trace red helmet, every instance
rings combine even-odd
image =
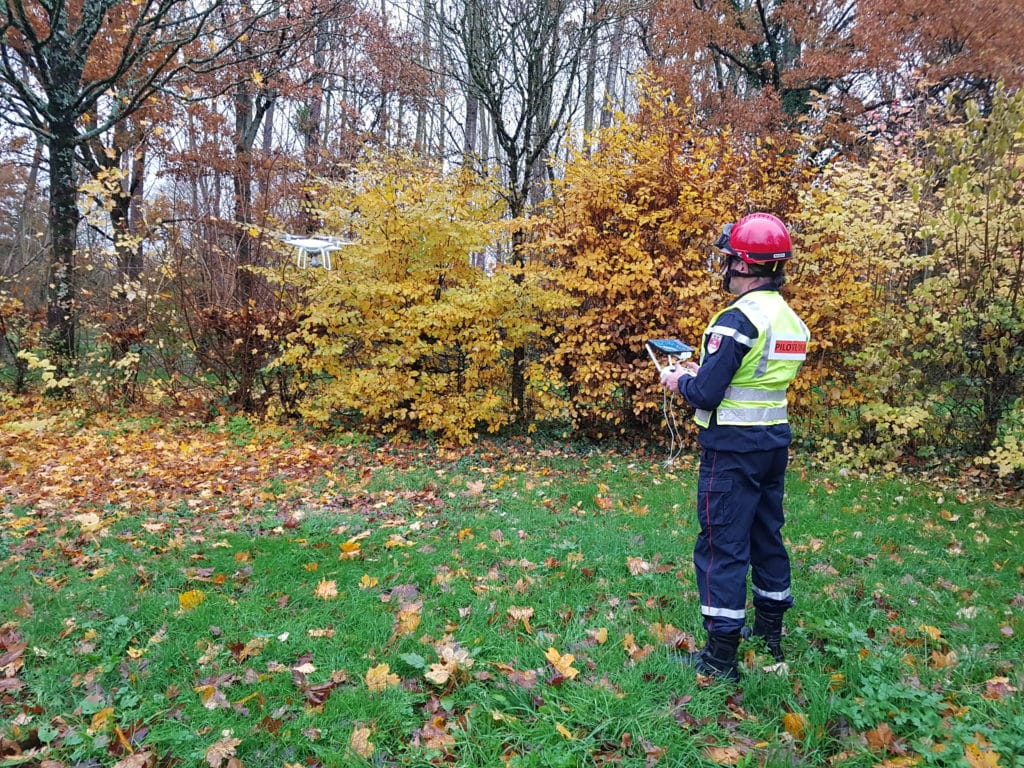
[[[731,224],[726,225],[722,234],[715,243],[715,247],[730,255],[736,256],[749,264],[772,264],[789,260],[793,257],[791,239],[786,227],[780,219],[768,213],[752,213]]]

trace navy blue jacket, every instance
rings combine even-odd
[[[722,401],[726,390],[751,347],[738,342],[730,336],[720,336],[718,347],[713,352],[708,349],[709,337],[706,333],[702,341],[702,362],[697,376],[683,376],[678,380],[679,392],[691,406],[712,411],[710,426],[699,429],[698,442],[704,448],[744,453],[782,448],[790,445],[792,438],[789,423],[766,426],[718,426],[714,411]],[[755,340],[759,331],[739,309],[728,309],[718,317],[716,325],[737,330],[739,336]],[[768,285],[754,290],[778,290]]]

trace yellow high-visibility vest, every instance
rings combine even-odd
[[[738,342],[751,345],[715,413],[719,425],[764,426],[786,423],[788,419],[786,391],[806,357],[810,334],[807,327],[777,291],[755,291],[743,296],[734,303],[719,312],[712,318],[704,335],[701,358],[702,364],[707,354],[708,339],[714,334],[733,337]],[[755,340],[740,336],[734,329],[717,326],[718,317],[730,309],[739,309],[759,331]],[[704,409],[696,409],[695,422],[705,428],[709,426],[712,412]]]

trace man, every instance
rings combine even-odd
[[[768,213],[753,213],[726,227],[714,246],[721,252],[721,273],[726,291],[738,297],[711,319],[703,336],[699,365],[691,361],[661,374],[662,384],[694,406],[701,450],[697,503],[700,528],[693,555],[704,625],[708,635],[706,646],[683,659],[700,673],[738,682],[738,646],[742,635],[762,638],[778,664],[785,660],[781,645],[783,614],[793,603],[789,557],[782,538],[784,483],[791,433],[787,418],[787,389],[805,358],[810,335],[806,326],[780,295],[784,264],[792,258],[792,243],[785,224]],[[744,635],[748,569],[751,573],[755,614],[752,632]]]

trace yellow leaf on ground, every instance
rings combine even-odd
[[[545,656],[545,657],[554,669],[562,676],[569,679],[573,679],[579,674],[579,670],[572,667],[575,657],[571,654],[561,655],[554,647],[550,647]]]
[[[384,690],[390,686],[399,684],[400,680],[399,676],[390,672],[389,664],[384,663],[379,665],[372,667],[366,673],[365,679],[368,689],[375,692]]]
[[[115,711],[111,706],[98,711],[93,715],[88,732],[91,735],[109,730],[113,726],[112,718]]]
[[[192,610],[204,602],[206,596],[202,590],[194,589],[178,595],[179,606],[183,610]]]
[[[987,749],[987,744],[980,745],[972,742],[965,745],[965,758],[967,763],[970,768],[1002,768],[1000,753]]]
[[[397,613],[396,617],[395,636],[405,636],[413,633],[421,624],[423,603],[419,601],[413,602],[403,603]]]
[[[806,735],[808,726],[807,718],[801,713],[788,712],[783,715],[782,722],[784,729],[788,733],[795,739],[799,741],[804,739]]]
[[[353,751],[365,759],[371,758],[375,750],[375,746],[369,739],[372,733],[371,729],[367,727],[356,727],[353,731],[350,740],[350,745]]]

